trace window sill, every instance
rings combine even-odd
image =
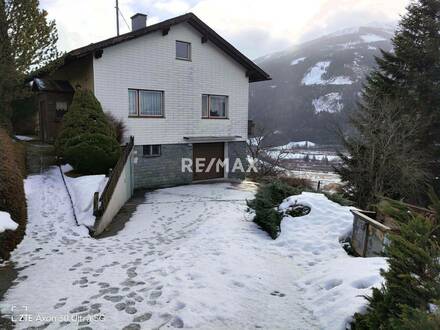
[[[192,61],[190,57],[188,60],[188,58],[184,58],[176,57],[176,60],[180,60],[190,62]]]
[[[160,155],[144,155],[141,157],[146,158],[156,158],[162,156]]]
[[[143,116],[133,115],[129,115],[128,118],[165,118],[165,116]]]
[[[227,117],[203,117],[200,119],[207,120],[213,119],[216,120],[229,120],[229,118]]]

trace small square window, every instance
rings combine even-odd
[[[191,60],[191,44],[187,42],[180,41],[176,41],[176,58],[178,59],[187,60]]]
[[[143,156],[148,157],[156,157],[161,155],[161,145],[143,145]]]

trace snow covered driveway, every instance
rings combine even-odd
[[[253,198],[253,188],[248,184],[235,185],[227,184],[195,185],[160,190],[146,194],[144,204],[140,205],[119,235],[97,240],[90,238],[84,227],[76,227],[58,168],[53,168],[41,175],[31,176],[25,182],[29,211],[27,235],[11,257],[20,271],[16,283],[7,293],[1,307],[2,314],[12,313],[16,320],[19,315],[31,315],[32,322],[15,321],[18,329],[45,324],[47,329],[149,329],[172,328],[227,329],[307,329],[330,328],[324,314],[333,312],[313,308],[319,301],[312,295],[330,291],[337,286],[323,288],[314,269],[319,269],[325,282],[333,283],[325,268],[327,250],[333,258],[355,260],[344,253],[337,242],[332,242],[332,234],[320,244],[313,246],[329,228],[325,226],[313,237],[302,228],[289,227],[299,218],[288,221],[279,240],[273,241],[246,216],[246,198]],[[327,204],[327,222],[343,217],[342,227],[347,227],[348,210],[328,201],[323,197]],[[350,315],[351,309],[346,307],[337,316],[334,328],[339,328],[343,319]],[[336,231],[347,230],[334,223]],[[327,298],[339,303],[335,295]],[[368,271],[378,272],[375,265]],[[313,211],[306,218],[318,214]],[[345,281],[338,278],[340,285]]]

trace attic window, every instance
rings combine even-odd
[[[180,41],[176,41],[176,59],[186,60],[190,61],[191,59],[191,44],[188,42]]]

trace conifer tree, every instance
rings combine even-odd
[[[389,156],[382,149],[383,143],[378,142],[374,135],[391,138],[392,144],[405,144],[401,159],[412,159],[401,167],[405,173],[413,171],[421,179],[431,181],[432,185],[439,186],[433,179],[440,176],[435,168],[439,158],[438,144],[440,140],[440,0],[418,0],[411,3],[407,8],[407,13],[402,19],[392,41],[394,46],[392,52],[382,51],[381,58],[376,59],[378,67],[367,78],[358,112],[352,121],[359,134],[357,139],[345,139],[344,144],[351,154],[351,159],[343,158],[344,166],[341,175],[343,180],[347,181],[356,201],[364,206],[375,202],[375,196],[383,194],[398,198],[406,197],[413,201],[417,200],[407,185],[393,185],[388,176],[384,176],[381,171],[377,171],[377,167],[381,167],[386,173],[393,173],[396,163],[383,160]],[[400,141],[393,141],[393,135],[389,134],[387,125],[383,125],[381,112],[389,110],[383,106],[390,102],[398,102],[401,115],[395,121],[405,120],[404,126],[414,127],[413,132]],[[426,161],[412,162],[420,156],[426,157]],[[370,185],[373,189],[364,193],[361,189],[369,189]],[[363,165],[368,170],[362,170]]]

